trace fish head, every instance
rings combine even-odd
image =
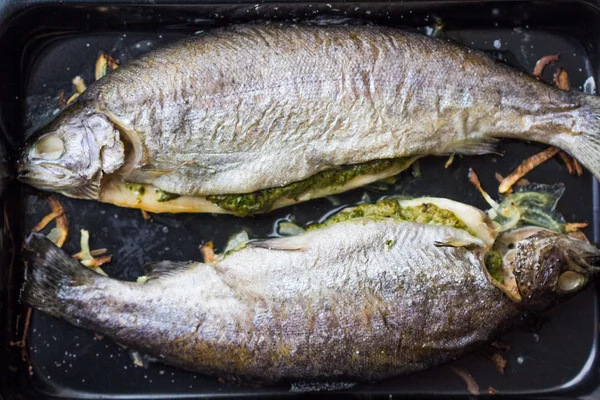
[[[81,103],[77,102],[66,108],[51,122],[32,135],[24,147],[17,163],[18,179],[42,190],[62,193],[71,197],[98,199],[101,180],[104,173],[112,173],[122,166],[125,160],[125,148],[118,131],[106,116]]]
[[[502,240],[509,244],[504,259],[510,266],[522,304],[531,309],[542,310],[553,304],[582,290],[590,283],[594,274],[600,269],[597,265],[600,260],[600,250],[588,242],[543,228],[524,228],[508,233]]]

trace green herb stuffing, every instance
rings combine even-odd
[[[502,283],[504,279],[503,274],[503,262],[502,257],[499,252],[493,251],[489,251],[485,256],[485,263],[486,267],[492,278],[498,282]]]
[[[373,219],[393,218],[399,220],[423,224],[442,225],[464,230],[474,235],[463,222],[452,212],[446,209],[442,209],[431,203],[425,203],[417,206],[407,207],[401,207],[397,200],[391,199],[386,199],[373,204],[362,204],[342,211],[320,224],[310,225],[309,230],[316,229],[351,219],[367,217]]]
[[[145,192],[145,188],[143,184],[137,184],[127,183],[126,186],[127,189],[132,191],[137,194],[135,195],[142,196],[143,196]]]
[[[159,202],[166,202],[180,197],[180,195],[178,194],[167,192],[157,188],[156,192],[159,196],[157,200]]]
[[[381,172],[394,166],[408,167],[414,159],[410,158],[375,160],[367,163],[342,166],[336,169],[323,171],[307,179],[277,188],[266,189],[246,194],[214,195],[207,196],[207,199],[222,208],[232,212],[237,216],[246,216],[258,212],[270,210],[275,202],[281,198],[297,199],[308,191],[328,187],[342,186],[353,178],[363,175]]]

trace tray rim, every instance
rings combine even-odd
[[[258,3],[255,0],[109,0],[61,0],[60,4],[66,6],[87,6],[91,5],[104,6],[144,7],[165,6],[175,6],[180,7],[204,5],[245,5]],[[598,366],[600,359],[597,344],[590,355],[584,367],[578,375],[563,385],[560,390],[539,391],[533,392],[540,395],[556,395],[562,397],[577,396],[577,390],[581,382],[590,379],[590,370],[595,369],[596,387],[593,392],[584,394],[584,398],[600,398],[600,372]],[[431,4],[445,4],[514,3],[519,2],[535,4],[536,0],[491,0],[437,0],[431,1],[407,0],[396,0],[384,1],[378,0],[356,1],[314,0],[307,2],[300,0],[261,0],[260,4],[287,3],[291,4],[314,3],[322,4],[333,3],[354,3],[379,4],[393,2]],[[50,6],[56,6],[56,0],[0,0],[0,38],[4,35],[12,20],[33,9]],[[600,240],[600,183],[592,177],[593,215],[593,238],[597,244]],[[31,388],[25,388],[21,395],[39,398],[56,398],[51,395],[36,391]],[[572,3],[578,3],[585,6],[592,7],[600,12],[600,0],[576,0]],[[5,392],[4,381],[5,376],[0,376],[0,399],[10,399],[11,393]],[[369,391],[361,391],[356,393],[332,392],[331,395],[358,396],[363,396]],[[261,397],[272,396],[268,393],[252,393],[251,397]],[[542,0],[543,3],[565,3],[565,0]],[[209,394],[201,397],[232,397],[229,395]],[[197,398],[197,395],[184,395],[178,394],[177,397],[186,398]],[[148,398],[170,398],[163,395],[153,395]],[[123,395],[118,398],[138,398],[137,396]],[[600,308],[596,306],[595,315],[597,321]],[[600,293],[600,284],[596,289],[596,294]],[[597,78],[600,74],[600,70],[594,72]],[[530,396],[532,393],[525,392],[521,395]],[[117,398],[109,394],[108,398]],[[295,394],[289,392],[286,396]],[[375,397],[379,394],[370,394]],[[428,397],[419,395],[415,397]],[[2,110],[0,108],[0,119]],[[322,393],[318,395],[328,395]]]

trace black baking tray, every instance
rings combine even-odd
[[[6,399],[55,397],[78,398],[159,398],[291,395],[298,393],[287,386],[252,387],[235,384],[151,362],[143,367],[134,366],[128,349],[40,313],[33,312],[23,361],[21,348],[9,344],[22,338],[25,308],[18,300],[24,272],[18,257],[23,235],[49,210],[46,201],[14,182],[6,184],[11,159],[30,131],[57,110],[59,91],[72,92],[71,79],[80,74],[88,83],[92,79],[94,62],[101,50],[124,62],[164,43],[229,23],[259,20],[282,20],[325,24],[374,22],[429,34],[436,23],[442,20],[449,38],[480,49],[513,66],[530,72],[542,55],[561,53],[557,66],[567,69],[574,90],[583,90],[584,84],[600,78],[600,2],[516,1],[483,2],[467,1],[395,1],[377,2],[291,1],[287,2],[131,1],[50,1],[0,0],[0,171],[2,218],[0,281],[0,396]],[[421,176],[406,172],[384,192],[379,188],[359,189],[331,199],[320,199],[249,219],[210,215],[155,215],[144,221],[139,211],[58,196],[69,218],[70,238],[64,249],[72,253],[77,252],[80,228],[90,230],[92,248],[107,248],[114,258],[104,271],[119,279],[132,280],[141,274],[144,261],[200,259],[199,244],[212,239],[219,251],[230,235],[245,228],[254,238],[273,234],[275,222],[287,218],[302,224],[313,222],[340,205],[375,199],[389,193],[444,196],[485,208],[485,203],[465,178],[469,167],[475,168],[488,191],[495,193],[494,172],[507,174],[523,159],[543,148],[535,144],[506,141],[501,146],[502,155],[457,158],[451,168],[444,168],[445,159],[431,157],[420,161]],[[471,373],[485,394],[490,386],[499,391],[495,396],[572,397],[596,397],[600,392],[600,372],[598,362],[598,294],[595,286],[528,323],[522,323],[500,338],[512,348],[504,354],[508,363],[504,376],[481,354],[467,355],[453,363]],[[532,172],[527,179],[542,183],[564,182],[567,190],[558,208],[568,220],[589,222],[585,233],[598,244],[600,223],[598,183],[587,172],[581,177],[570,176],[560,162],[554,159]],[[465,384],[446,366],[377,384],[361,384],[340,393],[358,396],[418,396],[429,397],[468,396]],[[546,69],[544,79],[550,80],[555,66]]]

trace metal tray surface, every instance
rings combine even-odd
[[[124,62],[173,40],[233,22],[260,20],[288,20],[317,23],[355,23],[367,21],[428,33],[437,19],[444,21],[449,38],[484,51],[513,66],[531,72],[537,60],[546,54],[562,54],[557,66],[567,69],[574,90],[582,90],[585,80],[599,77],[600,9],[594,2],[463,2],[459,1],[339,3],[314,2],[206,3],[156,1],[130,2],[63,1],[60,5],[49,1],[0,1],[0,122],[6,154],[12,155],[30,131],[58,110],[58,91],[72,92],[71,78],[79,74],[89,83],[93,78],[94,63],[101,50]],[[50,211],[46,201],[14,183],[3,193],[4,223],[0,272],[0,397],[157,398],[290,395],[290,386],[252,387],[227,382],[152,362],[144,367],[135,366],[128,349],[34,310],[27,343],[29,361],[22,361],[20,349],[8,344],[21,338],[25,308],[17,302],[24,269],[17,256],[23,235]],[[315,221],[338,207],[392,194],[445,196],[483,208],[487,206],[467,179],[468,168],[473,167],[490,194],[498,188],[493,173],[507,174],[523,159],[541,150],[541,146],[513,141],[503,141],[500,155],[457,157],[450,168],[444,169],[445,158],[430,157],[420,161],[421,177],[405,171],[387,191],[371,188],[357,190],[329,199],[320,199],[246,219],[222,215],[154,215],[145,221],[139,211],[59,196],[69,219],[70,237],[64,248],[72,254],[79,250],[80,229],[90,230],[92,248],[107,248],[114,258],[104,271],[117,279],[134,280],[142,273],[142,264],[154,260],[200,260],[199,245],[213,239],[217,251],[223,248],[229,236],[245,229],[253,238],[274,235],[277,221],[288,218],[302,225]],[[468,355],[453,363],[471,373],[485,394],[491,385],[500,395],[529,395],[549,397],[593,396],[599,384],[597,357],[598,327],[598,295],[594,287],[527,323],[520,323],[499,339],[512,347],[504,355],[508,362],[505,374],[501,375],[487,358],[479,354]],[[553,159],[528,175],[529,181],[543,183],[565,182],[567,190],[558,207],[568,220],[590,222],[585,233],[597,243],[599,236],[598,184],[587,171],[582,177],[569,176],[560,161]],[[445,365],[431,370],[376,384],[361,384],[342,392],[347,395],[416,396],[468,396],[465,383]],[[544,78],[550,81],[555,65],[546,69]]]

